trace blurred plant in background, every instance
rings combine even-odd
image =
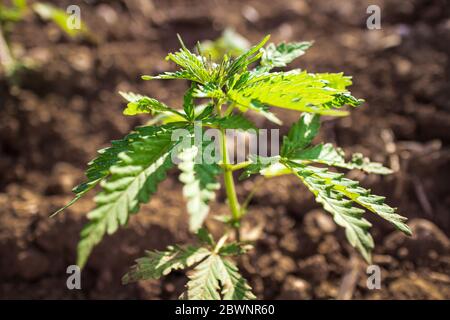
[[[225,54],[227,54],[232,57],[236,57],[247,51],[251,46],[249,41],[244,37],[232,29],[228,28],[223,31],[221,36],[215,40],[207,40],[200,43],[198,49],[205,57],[209,57],[213,61],[220,61]]]
[[[54,23],[71,38],[90,38],[90,32],[87,26],[82,22],[80,17],[76,17],[79,19],[78,28],[68,23],[73,17],[65,11],[50,4],[38,2],[32,5],[28,4],[26,0],[12,0],[11,5],[0,4],[0,76],[3,72],[5,76],[10,82],[16,83],[20,80],[20,76],[18,76],[18,72],[24,69],[32,69],[36,67],[32,61],[26,61],[15,56],[13,51],[9,42],[9,36],[16,24],[24,20],[28,14],[36,13],[43,21],[50,21]]]

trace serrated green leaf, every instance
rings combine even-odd
[[[209,207],[208,203],[215,198],[215,192],[220,186],[216,180],[216,176],[220,173],[220,168],[216,163],[209,164],[202,160],[197,163],[195,161],[200,150],[194,145],[182,150],[178,155],[178,157],[181,161],[178,166],[182,173],[180,175],[180,181],[184,183],[183,194],[187,201],[187,209],[190,216],[189,224],[191,232],[195,232],[201,227],[209,212]]]
[[[142,76],[143,80],[162,79],[185,79],[193,81],[206,86],[217,84],[219,88],[231,77],[240,72],[245,71],[248,65],[259,59],[262,53],[257,52],[265,43],[270,36],[266,36],[261,42],[242,54],[233,61],[228,56],[224,56],[224,58],[220,64],[213,63],[203,56],[197,55],[191,52],[182,43],[182,47],[178,52],[169,54],[166,59],[174,62],[183,69],[175,72],[166,72],[157,76]],[[202,92],[201,87],[199,92]]]
[[[221,84],[225,80],[226,70],[232,62],[225,56],[222,62],[219,64],[214,63],[203,56],[194,54],[184,46],[180,38],[182,48],[178,51],[174,53],[170,53],[166,58],[166,60],[170,60],[174,62],[183,69],[175,72],[168,72],[155,76],[151,76],[145,75],[141,77],[143,80],[164,79],[184,79],[192,81],[205,86],[217,84]]]
[[[264,117],[268,120],[278,125],[282,125],[282,121],[273,113],[269,111],[270,107],[266,105],[257,100],[252,100],[249,105],[245,107],[239,106],[242,112],[246,112],[247,110],[251,110]]]
[[[222,256],[232,256],[241,255],[246,253],[254,247],[251,244],[243,242],[235,242],[227,244],[226,244],[221,247],[219,251],[219,255]]]
[[[373,240],[368,232],[370,225],[368,221],[362,218],[363,210],[354,206],[356,204],[378,215],[392,224],[398,229],[406,234],[411,235],[409,227],[405,224],[406,218],[397,214],[394,209],[383,202],[385,198],[371,194],[370,191],[360,187],[358,182],[345,178],[343,174],[332,172],[324,168],[318,168],[311,166],[300,165],[289,162],[286,164],[316,196],[316,200],[324,206],[324,209],[332,213],[336,223],[342,226],[346,229],[346,234],[351,245],[357,248],[368,262],[370,262],[370,253],[373,248]]]
[[[342,178],[337,181],[333,180],[333,184],[334,189],[338,190],[347,197],[356,203],[370,211],[378,215],[392,224],[398,229],[407,235],[411,235],[412,233],[410,229],[406,224],[407,218],[396,213],[396,209],[391,207],[385,203],[384,204],[385,197],[374,195],[368,190],[359,186],[358,182],[348,179]]]
[[[211,116],[214,110],[214,104],[212,103],[210,103],[206,105],[201,105],[196,107],[195,110],[195,120],[200,121]]]
[[[321,144],[315,145],[308,148],[298,149],[293,152],[289,154],[289,159],[294,160],[307,160],[325,164],[332,165],[336,163],[345,163],[345,155],[341,148],[336,148],[330,143],[325,144]]]
[[[261,116],[265,117],[268,120],[278,125],[282,125],[282,122],[274,113],[270,112],[270,107],[266,104],[262,103],[256,99],[250,100],[250,104],[245,106],[235,102],[231,101],[233,106],[236,106],[240,111],[244,113],[250,110]],[[230,86],[233,86],[233,81],[235,86],[238,86],[240,82],[242,84],[249,80],[249,76],[252,75],[254,76],[254,73],[249,72],[245,72],[238,77],[236,82],[236,80],[230,81]]]
[[[356,153],[352,155],[351,161],[346,164],[346,168],[351,169],[359,169],[364,171],[368,173],[372,173],[385,175],[393,173],[393,172],[390,168],[385,167],[381,164],[376,162],[372,162],[368,157],[364,157],[361,153]]]
[[[335,109],[343,106],[347,100],[342,99],[342,95],[348,96],[351,94],[344,88],[352,83],[349,77],[345,77],[342,73],[336,74],[312,74],[305,71],[294,70],[287,72],[256,74],[248,79],[234,81],[227,93],[230,100],[244,108],[249,106],[253,101],[277,107],[318,114],[338,116],[347,114],[346,112]]]
[[[251,48],[246,52],[237,57],[226,70],[227,78],[233,77],[236,74],[245,71],[250,64],[256,61],[260,58],[262,54],[259,50],[263,47],[270,37],[270,35],[265,36],[259,43]]]
[[[330,188],[326,178],[329,176],[342,176],[340,175],[325,171],[312,167],[301,167],[294,170],[296,174],[315,196],[317,201],[323,205],[324,209],[332,214],[335,222],[340,226],[344,227],[346,236],[350,244],[358,250],[366,260],[370,263],[371,259],[371,252],[374,247],[374,241],[368,230],[372,225],[362,217],[364,210],[358,208],[353,205],[351,200],[346,199],[339,191]]]
[[[294,124],[289,131],[288,135],[283,138],[283,143],[281,151],[281,156],[285,157],[289,157],[294,154],[310,145],[312,141],[317,134],[320,128],[320,116],[307,113],[303,113],[300,118],[299,121]]]
[[[220,99],[226,96],[225,95],[224,93],[217,84],[213,83],[208,83],[204,85],[199,85],[197,89],[193,93],[195,97],[200,98],[209,98]]]
[[[312,46],[312,42],[292,42],[290,43],[283,43],[276,45],[272,43],[265,48],[260,49],[263,53],[261,59],[261,65],[260,70],[265,72],[269,71],[273,68],[278,67],[284,67],[295,59],[299,57],[304,54],[306,50]]]
[[[186,123],[174,122],[172,123],[160,126],[146,126],[135,128],[136,129],[121,140],[115,140],[111,141],[111,146],[98,151],[99,156],[88,163],[88,167],[86,173],[87,181],[73,188],[73,191],[76,195],[68,204],[61,208],[51,215],[53,217],[73,204],[97,185],[101,181],[111,174],[110,168],[120,160],[119,155],[121,152],[129,150],[131,142],[143,139],[153,137],[161,133],[185,126]]]
[[[251,292],[251,288],[248,284],[246,280],[241,276],[238,269],[235,264],[225,258],[221,258],[220,261],[217,266],[219,274],[221,275],[220,279],[222,286],[222,290],[223,300],[251,300],[256,299],[256,296]]]
[[[174,53],[170,53],[166,58],[166,60],[170,60],[174,62],[182,68],[181,73],[182,73],[181,78],[191,80],[203,84],[207,83],[210,79],[210,75],[206,67],[206,62],[205,58],[197,55],[189,51],[187,48],[183,47],[178,51]],[[179,74],[177,76],[181,76]],[[176,75],[176,74],[171,75]]]
[[[217,255],[213,254],[196,266],[191,275],[189,276],[190,280],[187,285],[187,290],[185,293],[185,297],[190,300],[250,300],[256,298],[251,291],[251,289],[244,278],[240,275],[236,266],[230,261]]]
[[[141,280],[154,279],[158,279],[162,276],[168,275],[172,271],[187,268],[201,261],[210,255],[210,251],[201,247],[189,246],[185,248],[178,246],[170,246],[164,251],[147,251],[145,256],[136,260],[136,264],[131,269],[122,279],[122,283],[125,284]]]
[[[142,75],[141,78],[143,80],[154,80],[158,79],[163,80],[169,80],[182,79],[187,80],[196,81],[196,78],[189,71],[185,70],[179,70],[181,71],[169,72],[165,72],[161,74],[155,76],[147,75]]]
[[[292,153],[289,155],[289,159],[294,160],[305,160],[337,167],[349,169],[358,169],[368,173],[372,173],[385,175],[393,172],[390,169],[385,167],[381,164],[376,162],[372,162],[369,158],[365,157],[358,153],[352,155],[351,161],[347,162],[345,159],[345,154],[343,150],[339,148],[335,148],[332,144],[326,143],[328,144],[319,144],[309,148]]]
[[[153,116],[154,117],[147,122],[148,125],[162,124],[177,123],[189,121],[184,113],[186,111],[178,109],[175,113],[173,112],[161,112]],[[214,106],[211,104],[201,104],[194,107],[195,120],[202,120],[205,118],[210,116],[214,110]]]
[[[240,111],[244,113],[250,110],[272,122],[279,125],[282,125],[282,121],[274,114],[270,111],[270,107],[266,104],[262,103],[255,99],[250,100],[250,104],[245,106],[238,103],[233,102],[233,105],[238,107]],[[233,87],[237,89],[244,85],[254,77],[256,77],[256,73],[252,72],[245,72],[238,76],[239,77],[234,77],[229,80],[228,87]]]
[[[141,99],[147,97],[147,98],[149,97],[136,93],[128,91],[130,92],[127,92],[119,91],[118,93],[128,102],[137,102]]]
[[[118,156],[119,160],[109,168],[110,176],[107,180],[103,180],[101,184],[103,190],[95,198],[96,208],[87,215],[91,222],[81,231],[81,239],[78,245],[78,255],[77,262],[80,267],[84,266],[91,251],[101,240],[105,233],[112,234],[121,226],[126,224],[131,213],[136,213],[141,203],[148,202],[150,195],[156,192],[157,184],[166,177],[166,172],[172,165],[170,151],[176,143],[171,139],[171,130],[151,137],[144,137],[130,142],[127,151],[121,152]]]
[[[179,116],[183,117],[183,115],[177,111],[169,107],[163,103],[155,99],[144,96],[137,100],[128,103],[126,108],[123,112],[124,115],[132,116],[135,115],[147,113],[147,114],[152,113],[150,114],[156,113],[167,112],[175,114]]]
[[[187,290],[184,295],[183,299],[190,300],[221,300],[220,293],[219,294],[220,287],[219,276],[216,269],[217,260],[221,259],[216,255],[211,255],[201,263],[195,267],[195,268],[189,276],[189,281],[187,284]]]
[[[196,88],[196,84],[192,83],[190,88],[188,89],[184,95],[183,102],[183,108],[186,119],[190,121],[195,119],[195,107],[193,93],[194,92]]]
[[[199,228],[196,234],[197,237],[201,242],[206,244],[210,246],[210,247],[214,247],[216,243],[215,242],[211,234],[204,228]]]
[[[72,189],[72,191],[76,194],[74,198],[67,203],[67,204],[50,215],[50,217],[53,217],[57,215],[75,203],[91,190],[102,180],[100,179],[96,179],[91,181],[83,183],[79,185]]]
[[[139,94],[131,92],[123,92],[119,91],[119,93],[124,99],[128,101],[127,107],[122,114],[131,116],[139,114],[149,113],[153,115],[160,115],[163,123],[166,123],[186,120],[185,115],[178,111],[169,107],[163,103],[155,99]],[[169,119],[171,121],[166,121]]]

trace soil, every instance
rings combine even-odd
[[[450,8],[447,0],[313,1],[240,1],[184,1],[180,0],[78,1],[52,1],[62,8],[74,3],[80,5],[83,18],[96,36],[89,41],[75,41],[68,38],[56,27],[31,15],[17,25],[9,38],[17,55],[32,60],[38,67],[22,73],[20,86],[12,86],[0,78],[0,298],[77,299],[176,299],[182,291],[187,278],[182,272],[176,272],[159,281],[147,281],[125,286],[121,285],[120,278],[146,249],[162,249],[169,244],[195,241],[187,230],[185,206],[175,171],[159,187],[156,196],[131,219],[129,226],[106,238],[94,251],[82,275],[82,290],[68,290],[66,268],[75,261],[75,249],[86,213],[93,205],[92,194],[55,218],[49,219],[48,215],[71,199],[71,187],[83,180],[83,170],[96,151],[145,121],[143,117],[127,118],[122,115],[123,102],[116,92],[123,90],[141,92],[175,106],[180,104],[180,93],[187,87],[185,82],[139,81],[140,74],[155,74],[174,67],[163,59],[166,53],[178,49],[176,33],[180,33],[189,47],[199,40],[215,38],[229,25],[254,42],[270,32],[273,41],[316,40],[313,48],[292,66],[315,72],[343,72],[354,76],[353,94],[366,100],[365,104],[344,119],[325,119],[321,138],[341,146],[348,152],[360,152],[392,167],[396,172],[386,178],[350,171],[349,175],[378,194],[386,195],[389,203],[399,208],[399,212],[409,218],[414,234],[410,239],[393,230],[390,225],[369,216],[376,245],[373,262],[381,267],[381,290],[367,289],[366,265],[348,245],[342,232],[295,178],[283,177],[265,182],[255,195],[244,228],[248,238],[256,239],[255,249],[238,263],[259,299],[326,299],[333,298],[380,299],[450,299],[450,293],[450,148]],[[381,6],[382,30],[370,30],[366,27],[368,4]],[[276,111],[284,123],[283,134],[297,116],[287,111]],[[258,179],[251,179],[239,185],[238,194],[242,200]],[[214,214],[227,213],[221,190],[213,208]],[[206,223],[216,235],[221,231],[212,219]],[[270,128],[271,124],[256,118],[259,125]]]

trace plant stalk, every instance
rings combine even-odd
[[[222,155],[223,159],[222,159],[224,166],[224,180],[226,192],[229,204],[231,211],[233,222],[239,222],[241,217],[240,210],[240,206],[237,197],[233,175],[231,168],[229,166],[229,160],[227,148],[226,137],[225,131],[222,128],[221,133],[221,147]]]
[[[252,161],[245,161],[234,165],[230,165],[229,167],[231,171],[235,171],[246,168],[247,167],[251,164],[252,164]]]
[[[224,181],[227,197],[231,212],[231,225],[234,229],[236,239],[239,243],[240,237],[239,223],[241,219],[242,215],[239,202],[237,197],[233,175],[233,167],[230,163],[228,154],[227,145],[226,134],[224,129],[220,129],[220,134],[222,158],[224,174]],[[218,100],[216,104],[216,109],[218,113],[222,116],[222,101]],[[228,112],[232,112],[232,108],[229,108]]]

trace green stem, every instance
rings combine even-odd
[[[220,134],[222,158],[224,174],[224,182],[228,201],[231,211],[231,226],[234,228],[236,241],[240,242],[240,230],[239,224],[242,217],[242,213],[240,207],[235,188],[232,166],[229,162],[227,147],[226,134],[224,129],[220,129]],[[222,110],[222,102],[220,99],[216,104],[216,109],[219,115],[223,117]],[[231,112],[233,108],[230,108],[224,113]]]
[[[234,165],[230,165],[229,167],[231,171],[235,171],[248,167],[251,163],[252,165],[252,161],[245,161]]]
[[[226,136],[225,131],[221,128],[221,150],[223,158],[222,160],[224,165],[224,180],[226,192],[229,204],[231,211],[233,222],[239,222],[240,218],[241,218],[240,207],[237,197],[232,171],[229,166],[229,161],[226,142]]]
[[[248,167],[251,163],[252,165],[252,161],[245,161],[240,163],[239,163],[232,165],[233,164],[228,164],[220,163],[221,168],[223,169],[227,169],[234,172],[235,171]]]

